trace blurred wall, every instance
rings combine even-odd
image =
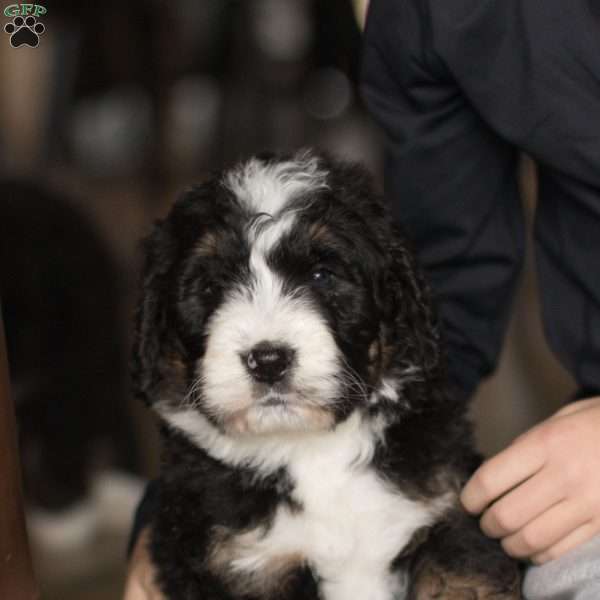
[[[544,291],[538,289],[531,243],[531,233],[537,196],[535,164],[524,156],[521,165],[521,186],[527,225],[527,251],[525,263],[498,369],[491,377],[480,386],[473,401],[473,413],[479,445],[486,454],[491,454],[505,447],[514,437],[554,412],[575,392],[575,383],[551,352],[544,337],[538,295]]]

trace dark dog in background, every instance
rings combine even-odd
[[[27,505],[41,520],[58,518],[63,527],[55,536],[64,540],[87,535],[91,527],[83,516],[82,505],[88,496],[91,473],[103,456],[110,465],[129,471],[137,469],[135,445],[127,406],[126,335],[120,314],[122,302],[121,274],[105,242],[90,221],[69,199],[40,185],[22,181],[0,181],[0,299],[6,333],[10,371],[19,427],[19,437]],[[74,517],[73,526],[79,531],[66,532],[64,527],[70,515]]]
[[[149,237],[134,352],[134,377],[138,392],[161,417],[165,442],[158,512],[154,521],[151,549],[162,589],[171,600],[354,600],[446,599],[513,600],[520,598],[520,568],[479,531],[477,521],[461,512],[457,496],[477,463],[465,404],[448,393],[441,340],[429,296],[404,236],[393,225],[367,174],[361,168],[303,152],[289,159],[252,159],[185,193]]]

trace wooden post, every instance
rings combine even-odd
[[[0,598],[8,600],[33,600],[39,598],[39,594],[34,577],[25,526],[21,489],[21,475],[17,441],[17,434],[14,408],[10,394],[8,365],[3,324],[0,313]]]

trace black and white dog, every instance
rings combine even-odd
[[[520,569],[459,508],[458,493],[476,464],[465,404],[451,397],[446,388],[444,358],[431,302],[404,237],[395,228],[363,169],[304,152],[288,159],[252,159],[185,193],[149,238],[134,352],[134,378],[139,393],[162,418],[165,444],[158,513],[154,522],[151,548],[163,592],[172,600],[434,600],[513,600],[519,598]]]

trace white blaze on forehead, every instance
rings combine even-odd
[[[283,237],[286,234],[291,230],[294,224],[297,212],[293,211],[285,213],[276,219],[269,218],[259,219],[253,222],[247,231],[247,235],[251,250],[250,266],[257,255],[265,256]]]
[[[274,217],[288,205],[290,201],[302,194],[326,188],[327,172],[319,168],[318,159],[306,151],[295,155],[291,160],[275,162],[264,162],[255,158],[251,159],[228,173],[225,178],[224,183],[248,209],[252,213],[266,213]]]
[[[266,341],[291,348],[294,352],[294,363],[289,375],[290,394],[314,407],[326,407],[336,400],[339,393],[339,352],[331,331],[317,307],[299,290],[287,290],[282,274],[274,270],[268,260],[269,254],[294,225],[297,212],[291,202],[302,195],[326,187],[326,172],[319,169],[318,160],[306,152],[288,161],[268,162],[252,159],[229,173],[223,181],[251,215],[247,231],[250,254],[249,262],[250,278],[246,283],[241,283],[226,297],[207,325],[207,346],[198,373],[202,381],[204,404],[216,417],[226,417],[252,408],[257,400],[254,396],[254,383],[244,364],[244,358],[256,344]]]

